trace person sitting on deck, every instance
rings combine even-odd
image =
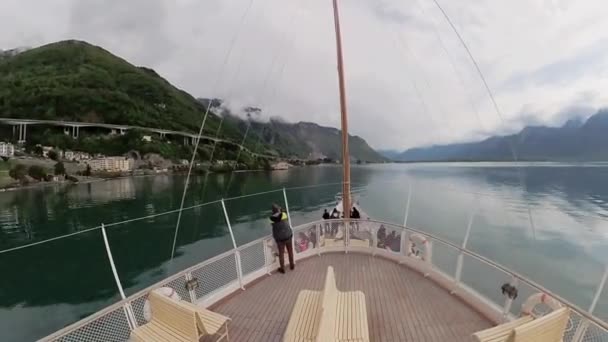
[[[284,253],[286,247],[287,249],[291,271],[295,268],[293,253],[293,249],[292,238],[293,234],[288,222],[287,214],[281,210],[280,206],[273,204],[272,207],[272,214],[270,217],[272,224],[272,233],[278,247],[279,261],[280,266],[279,271],[281,273],[285,273],[284,264]]]

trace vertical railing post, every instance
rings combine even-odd
[[[293,227],[290,214],[289,205],[285,188],[283,188],[283,194],[285,206],[286,214],[287,212],[288,222],[290,227],[292,231],[292,246],[296,247],[295,246],[295,234],[293,234],[294,227]],[[296,263],[296,259],[294,256],[294,263]]]
[[[400,235],[400,254],[402,254],[402,259],[401,257],[400,265],[404,263],[408,255],[408,253],[406,239],[407,230],[403,229]],[[407,221],[407,210],[406,213],[406,220],[404,221]],[[405,228],[405,223],[404,226]]]
[[[197,300],[196,293],[194,288],[190,286],[188,286],[187,290],[188,290],[191,303],[196,304]],[[185,277],[186,283],[192,280],[193,278],[191,272],[187,272],[185,275]]]
[[[606,282],[608,278],[608,266],[607,266],[600,282],[588,311],[592,315],[598,302],[604,289]],[[574,342],[580,342],[582,341],[587,330],[590,324],[589,320],[581,317],[581,320],[575,333],[572,340]]]
[[[285,206],[286,211],[288,219],[289,225],[293,231],[293,227],[290,214],[288,201],[287,197],[286,190],[287,189],[283,188],[283,194]]]
[[[467,246],[470,234],[474,221],[475,217],[478,211],[474,208],[470,213],[468,222],[465,234],[463,241],[461,245],[461,250],[459,254],[457,259],[457,263],[455,275],[455,281],[457,284],[460,283],[462,272],[464,258],[464,254],[463,250],[465,250]]]
[[[513,300],[510,296],[507,296],[504,303],[502,317],[503,323],[508,322],[508,319],[510,311],[512,306]],[[517,280],[519,279],[514,276],[512,276],[511,283],[512,286],[517,287],[519,281]]]
[[[316,243],[317,255],[320,256],[321,246],[321,236],[320,234],[323,228],[325,228],[321,226],[325,224],[323,223],[318,224],[320,225],[316,225]],[[325,238],[325,235],[324,236]]]
[[[102,222],[101,227],[102,235],[107,254],[110,264],[112,272],[122,300],[125,300],[126,298],[119,276],[116,269],[111,250],[109,244],[104,224]],[[126,303],[123,307],[129,325],[132,330],[137,328],[137,321],[130,305],[130,303]]]
[[[345,253],[348,253],[349,249],[350,228],[350,219],[349,219],[343,218],[345,219],[342,219],[344,230],[344,243]]]
[[[411,181],[409,181],[408,184],[408,194],[405,211],[404,218],[404,222],[403,226],[406,227],[407,227],[407,223],[408,219],[410,206],[411,200],[412,190]]]
[[[376,254],[378,242],[377,239],[377,234],[378,228],[371,228],[370,226],[370,230],[372,234],[372,256],[374,257]],[[374,222],[374,226],[376,225]]]
[[[237,247],[236,241],[234,235],[226,208],[224,199],[222,199],[221,202],[225,218],[226,223],[228,227],[231,238],[233,245],[235,256],[237,272],[239,287],[244,290],[243,280],[243,276],[241,262],[240,252]]]

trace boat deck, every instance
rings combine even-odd
[[[471,333],[493,326],[489,321],[438,285],[412,270],[387,259],[356,253],[329,253],[321,256],[315,256],[299,261],[294,271],[287,270],[286,274],[275,273],[248,286],[245,291],[241,291],[214,305],[211,309],[231,317],[232,321],[229,326],[231,341],[281,341],[299,291],[305,289],[322,290],[327,266],[334,266],[337,286],[340,291],[360,290],[365,292],[371,341],[472,341]]]

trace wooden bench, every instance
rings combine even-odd
[[[570,313],[568,308],[561,308],[534,320],[534,317],[527,315],[510,322],[499,325],[495,327],[478,332],[472,335],[480,342],[546,342],[557,342],[561,341]]]
[[[546,315],[514,328],[507,341],[510,342],[559,342],[563,340],[563,336],[570,316],[570,309],[565,307],[554,311]]]
[[[158,342],[163,341],[179,341],[198,342],[202,336],[206,336],[219,335],[217,341],[225,338],[228,340],[228,318],[195,305],[184,301],[178,301],[151,291],[148,297],[152,313],[152,317],[151,321],[137,328],[131,332],[130,341]]]
[[[521,325],[529,322],[534,319],[531,315],[527,315],[510,322],[509,322],[481,331],[477,332],[473,335],[478,342],[506,342],[514,328]]]
[[[329,266],[323,291],[316,291],[304,290],[300,292],[297,299],[284,336],[284,342],[296,341],[300,342],[327,341],[369,341],[369,332],[366,307],[364,294],[360,291],[348,292],[339,292],[336,286],[333,268]]]

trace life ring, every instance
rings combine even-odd
[[[154,290],[152,291],[156,293],[160,294],[175,300],[181,300],[181,296],[172,288],[168,287],[162,287]],[[145,320],[148,322],[152,319],[152,314],[150,306],[149,300],[146,299],[145,304],[144,302],[143,312]]]
[[[540,304],[544,304],[551,308],[552,310],[556,310],[563,307],[562,303],[558,301],[552,297],[544,293],[536,293],[527,298],[525,302],[522,305],[521,311],[523,315],[530,315],[536,317],[533,312],[535,307]]]
[[[409,236],[406,249],[407,253],[407,256],[422,260],[423,261],[430,262],[429,257],[431,255],[431,251],[432,245],[429,240],[426,239],[426,237],[420,234],[414,233]],[[416,245],[420,245],[424,246],[424,252],[420,255],[414,253],[413,249]]]

